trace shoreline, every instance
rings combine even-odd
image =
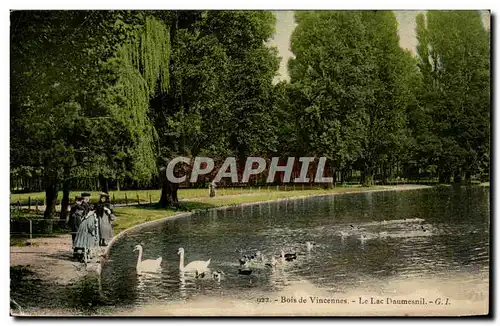
[[[206,209],[195,209],[189,212],[183,212],[150,221],[143,222],[135,225],[122,231],[113,237],[110,241],[104,252],[104,256],[107,257],[112,246],[117,240],[132,231],[155,224],[164,222],[171,219],[175,219],[192,215],[199,212],[209,212],[215,210],[225,210],[231,208],[247,207],[249,206],[267,203],[279,202],[289,200],[295,200],[309,198],[334,196],[341,195],[365,193],[391,191],[405,191],[425,189],[429,189],[434,186],[422,185],[397,185],[395,186],[381,186],[370,188],[361,189],[356,188],[352,191],[341,192],[337,193],[326,193],[296,196],[260,201],[215,207]]]

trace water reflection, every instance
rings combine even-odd
[[[159,300],[163,302],[186,301],[199,296],[253,299],[257,294],[280,291],[293,285],[305,282],[327,292],[341,292],[350,287],[384,292],[386,280],[395,278],[414,279],[438,277],[445,281],[458,273],[470,275],[470,284],[488,278],[489,248],[489,194],[486,188],[450,188],[402,192],[387,192],[320,197],[285,201],[196,214],[190,217],[170,221],[129,235],[119,240],[110,252],[111,260],[103,269],[103,290],[117,305],[138,304]],[[176,254],[179,247],[184,247],[191,261],[211,259],[211,272],[221,270],[224,274],[219,282],[209,272],[198,278],[179,273],[179,258]],[[139,278],[135,272],[135,257],[129,254],[136,243],[142,243],[148,259],[163,256],[162,273],[154,277]],[[238,275],[239,261],[242,254],[238,249],[245,253],[260,251],[268,263],[273,256],[279,261],[274,267],[252,265],[251,275]],[[279,262],[280,250],[297,254],[297,259],[291,262]],[[308,250],[306,242],[314,243],[313,250]]]

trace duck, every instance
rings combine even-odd
[[[248,261],[245,256],[244,257],[239,259],[240,266],[246,265],[246,264]]]
[[[179,266],[179,270],[182,272],[193,272],[197,274],[198,275],[204,273],[208,268],[209,263],[210,265],[211,258],[206,261],[194,261],[184,266],[184,252],[185,252],[183,248],[179,248],[178,253],[177,253],[180,257]]]
[[[344,239],[350,235],[345,231],[341,231],[339,232],[342,239]]]
[[[291,261],[295,260],[297,257],[296,258],[296,253],[287,253],[286,255],[282,249],[281,254],[282,259],[283,259],[290,262]]]
[[[265,258],[260,251],[257,251],[255,254],[255,260],[258,260],[263,263],[265,260]]]
[[[252,272],[252,270],[250,269],[238,269],[238,274],[241,275],[250,275]]]
[[[136,268],[137,273],[148,272],[157,273],[161,271],[161,267],[162,257],[159,257],[155,260],[142,260],[143,248],[140,244],[136,245],[133,251],[139,251]]]
[[[312,250],[314,246],[313,243],[312,243],[308,241],[309,242],[306,242],[307,251],[311,251]]]
[[[212,278],[216,280],[218,282],[220,282],[222,278],[222,275],[226,275],[225,274],[223,271],[219,270],[212,272]]]
[[[387,237],[388,233],[384,231],[385,232],[379,232],[379,236],[383,238]]]
[[[275,257],[274,256],[272,257],[271,258],[270,262],[265,264],[266,267],[269,267],[274,268],[277,263],[277,261]]]

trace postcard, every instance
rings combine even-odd
[[[10,312],[14,318],[41,316],[374,316],[481,316],[490,314],[490,216],[491,132],[490,11],[460,11],[320,10],[306,11],[164,10],[114,10],[12,10],[10,20]]]

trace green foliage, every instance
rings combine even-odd
[[[177,22],[172,22],[176,27],[173,43],[172,62],[170,69],[170,89],[168,94],[160,94],[153,103],[155,115],[155,125],[158,131],[161,157],[166,159],[179,155],[195,156],[201,154],[213,157],[224,157],[230,155],[244,155],[261,151],[275,145],[272,140],[274,131],[271,111],[273,90],[272,80],[276,74],[279,63],[276,50],[267,48],[263,43],[273,34],[275,18],[271,12],[235,11],[209,11],[207,12],[189,12],[177,17]]]
[[[482,172],[488,173],[489,167],[490,109],[489,34],[483,25],[480,12],[470,11],[429,11],[426,16],[420,15],[417,20],[417,28],[419,64],[424,82],[420,92],[419,107],[412,126],[417,133],[416,139],[418,156],[432,157],[442,176],[447,177],[451,175],[459,176],[464,173],[469,176],[474,173]]]
[[[47,12],[14,12],[12,18],[13,24],[11,53],[14,59],[11,66],[12,84],[11,165],[15,167],[29,166],[33,169],[41,169],[47,184],[53,184],[74,178],[88,178],[103,175],[110,178],[122,178],[126,176],[147,181],[156,170],[154,150],[154,129],[149,120],[149,99],[158,91],[167,91],[169,83],[170,38],[169,27],[147,12],[93,11]]]

